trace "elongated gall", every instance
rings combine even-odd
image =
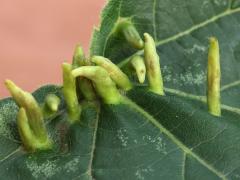
[[[35,138],[29,125],[27,116],[26,112],[24,108],[20,108],[17,117],[17,124],[19,133],[22,141],[25,148],[31,151],[35,149],[35,145],[34,147],[35,143],[36,145]]]
[[[207,77],[208,81],[207,86],[207,102],[209,111],[212,115],[219,116],[221,115],[221,110],[220,91],[220,82],[221,78],[220,65],[220,59],[219,44],[217,39],[213,37],[211,37],[209,41],[210,41],[210,43],[208,55],[208,66]]]
[[[82,97],[89,101],[92,101],[96,99],[96,95],[93,87],[91,81],[83,77],[80,77],[76,78],[76,86],[78,98],[81,99],[81,95]],[[86,59],[86,58],[83,51],[82,47],[79,45],[77,45],[74,52],[72,63],[72,68],[75,69],[79,67],[84,66],[91,65],[91,64],[90,60]]]
[[[113,34],[118,35],[123,35],[128,43],[134,47],[134,48],[141,49],[144,47],[144,43],[137,30],[133,23],[132,23],[130,19],[126,18],[119,18],[119,20],[117,22],[113,31]]]
[[[29,125],[29,120],[27,116],[26,110],[22,107],[19,110],[17,117],[17,124],[19,133],[23,144],[26,150],[33,152],[37,150],[43,150],[50,149],[52,146],[52,142],[49,138],[44,141],[35,135],[30,126]]]
[[[44,124],[43,115],[40,107],[34,97],[29,93],[24,91],[16,85],[11,81],[10,80],[6,80],[5,83],[6,86],[10,92],[14,100],[15,100],[19,107],[21,107],[25,108],[27,115],[27,116],[29,120],[29,124],[35,135],[40,138],[44,140],[48,139],[47,138],[47,132]]]
[[[77,84],[79,87],[80,93],[82,93],[83,97],[88,101],[92,101],[96,100],[96,95],[92,84],[90,80],[86,78],[82,77],[78,77],[80,78],[77,78]]]
[[[20,136],[25,148],[29,151],[42,150],[48,149],[52,147],[52,142],[49,137],[44,122],[42,111],[39,105],[33,96],[29,93],[24,91],[16,85],[11,81],[6,79],[5,84],[6,86],[10,92],[13,98],[16,102],[20,108],[17,118],[17,123]]]
[[[73,69],[76,68],[80,66],[86,65],[84,52],[81,46],[80,45],[76,45],[73,56],[72,65]]]
[[[121,96],[118,91],[115,84],[110,77],[108,73],[104,68],[97,66],[83,66],[72,71],[72,75],[75,77],[82,76],[87,78],[91,80],[94,84],[97,92],[106,104],[119,104],[121,99]]]
[[[80,120],[81,108],[80,103],[79,105],[78,98],[76,88],[76,82],[75,77],[73,77],[71,73],[72,69],[72,65],[71,65],[67,63],[63,63],[62,67],[63,73],[63,94],[66,102],[68,115],[71,122],[76,122],[74,121]]]
[[[146,67],[144,62],[144,58],[143,58],[140,56],[137,55],[133,57],[130,62],[137,75],[138,79],[140,83],[144,83],[146,75]]]
[[[160,95],[164,95],[164,92],[163,81],[160,66],[160,59],[157,53],[155,44],[154,40],[148,33],[144,33],[145,43],[144,51],[144,55],[145,63],[147,71],[147,76],[149,85],[149,89],[153,92]]]
[[[55,114],[56,114],[56,113],[58,110],[60,103],[61,102],[59,97],[54,94],[49,94],[45,97],[45,101],[43,106],[42,109],[44,117],[47,118]]]
[[[101,56],[93,56],[91,60],[93,62],[99,66],[100,66],[106,70],[111,78],[117,85],[119,87],[122,89],[126,90],[130,90],[132,87],[132,85],[129,79],[126,74],[124,74],[118,66],[113,63],[108,59]]]

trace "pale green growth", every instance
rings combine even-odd
[[[129,18],[119,18],[119,19],[115,25],[114,29],[113,30],[113,34],[118,35],[123,35],[129,44],[131,44],[134,48],[141,49],[144,47],[144,43],[137,30],[134,25]]]
[[[72,71],[72,75],[75,77],[82,76],[91,80],[94,84],[97,92],[106,104],[119,104],[120,102],[121,96],[118,91],[115,84],[110,77],[108,73],[104,68],[97,66],[83,66]]]
[[[72,65],[71,65],[67,63],[63,63],[62,67],[63,73],[63,94],[66,102],[69,119],[72,121],[70,122],[76,122],[74,121],[80,120],[81,108],[80,104],[79,104],[77,95],[76,86],[76,82],[75,77],[73,77],[71,73],[72,69]]]
[[[109,74],[112,80],[116,83],[119,88],[126,90],[130,90],[132,87],[132,85],[129,79],[126,74],[124,74],[118,66],[113,63],[108,59],[101,56],[95,56],[93,57],[92,57],[91,61],[105,69]]]
[[[144,61],[144,59],[140,56],[137,55],[133,57],[130,62],[131,65],[135,71],[137,75],[138,79],[140,83],[144,83],[146,75],[146,67]]]
[[[86,100],[91,101],[96,99],[96,95],[95,94],[94,89],[91,82],[87,79],[82,77],[80,77],[76,79],[77,92],[78,94],[78,90],[82,93],[77,95],[79,96],[83,95],[83,96]],[[73,67],[73,69],[75,69],[79,67],[84,66],[91,65],[91,62],[87,59],[85,57],[82,47],[79,45],[77,45],[74,52],[72,65]]]
[[[26,111],[30,127],[35,135],[37,137],[43,141],[47,141],[48,137],[46,128],[44,124],[44,121],[42,112],[40,107],[34,97],[29,93],[24,91],[17,86],[11,81],[10,80],[6,80],[5,83],[6,86],[10,92],[14,100],[15,100],[19,107],[23,107]]]
[[[164,92],[163,81],[160,66],[160,59],[157,53],[155,44],[154,40],[148,33],[144,33],[145,40],[144,55],[145,63],[147,71],[147,75],[149,84],[149,87],[151,91],[160,95],[164,95]]]
[[[96,95],[93,87],[91,81],[86,78],[79,77],[77,85],[78,83],[79,87],[79,88],[85,99],[89,101],[92,101],[96,99]]]
[[[17,124],[20,136],[24,146],[26,150],[33,152],[38,149],[41,150],[49,149],[52,147],[52,143],[49,138],[45,141],[41,141],[33,132],[29,125],[29,121],[25,108],[21,107],[18,113],[17,118]]]
[[[36,144],[35,139],[34,135],[33,135],[29,125],[27,116],[26,112],[24,108],[20,108],[20,109],[17,116],[17,124],[20,136],[25,148],[31,150],[33,149],[35,142]]]
[[[208,107],[209,111],[212,115],[219,116],[221,115],[221,111],[220,92],[220,81],[221,77],[220,66],[220,61],[219,44],[217,39],[213,37],[211,37],[209,41],[210,41],[210,45],[208,55],[208,71],[207,76],[208,80],[207,99]]]
[[[72,64],[73,69],[74,69],[80,66],[86,65],[86,62],[84,52],[81,46],[80,45],[76,45],[74,52]]]
[[[48,94],[45,99],[44,106],[43,104],[42,111],[45,118],[52,117],[50,116],[55,115],[58,110],[60,103],[60,98],[54,94]]]

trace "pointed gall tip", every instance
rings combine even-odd
[[[144,33],[144,37],[145,45],[146,47],[146,44],[150,44],[155,46],[155,42],[153,37],[148,33]]]
[[[138,79],[141,84],[143,84],[145,80],[146,72],[143,68],[142,71],[141,69],[138,75]]]
[[[216,37],[209,37],[210,44],[212,42],[217,42],[218,41]]]
[[[75,49],[82,49],[82,47],[80,43],[78,43],[77,45],[76,43]]]
[[[144,33],[144,39],[146,43],[149,39],[152,39],[151,35],[148,33]]]
[[[45,102],[47,106],[48,106],[51,111],[55,112],[57,111],[61,100],[60,101],[59,97],[54,94],[48,94],[46,98],[45,97]]]
[[[210,37],[209,40],[210,46],[213,48],[217,48],[218,49],[219,48],[218,45],[219,47],[218,43],[218,39],[215,37]]]
[[[5,82],[4,82],[7,87],[14,85],[13,81],[12,81],[8,79],[6,79]]]
[[[65,63],[62,63],[62,67],[65,67],[69,65],[67,62],[63,62]]]
[[[52,103],[50,106],[51,110],[54,112],[56,112],[58,109],[58,104],[56,103]]]
[[[150,35],[148,33],[144,33],[144,37],[145,41],[147,40]]]
[[[138,80],[141,84],[144,83],[146,74],[146,67],[144,61],[144,59],[140,56],[134,56],[131,61],[131,64],[134,69],[135,69],[138,79]]]
[[[84,54],[84,52],[82,46],[79,44],[78,43],[75,47],[74,54],[76,56],[83,56]]]
[[[215,37],[210,37],[209,39],[209,43],[210,47],[216,49],[216,50],[219,49],[219,43],[217,38]]]
[[[12,93],[17,87],[13,81],[7,79],[6,81],[5,79],[5,85],[8,90]]]
[[[65,72],[67,72],[72,69],[72,65],[68,63],[64,62],[62,65],[62,70]]]
[[[144,45],[144,41],[141,39],[140,38],[138,43],[139,45],[139,49],[143,49]]]

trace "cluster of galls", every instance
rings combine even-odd
[[[89,58],[85,58],[82,48],[77,46],[74,53],[72,65],[64,62],[62,66],[63,74],[63,93],[67,108],[67,112],[70,123],[74,123],[80,120],[81,110],[81,103],[80,99],[83,98],[89,101],[94,101],[98,96],[105,104],[119,104],[122,100],[122,96],[119,92],[119,88],[125,91],[132,89],[132,84],[128,77],[120,68],[105,57],[95,56]],[[17,118],[17,123],[21,139],[25,148],[31,152],[38,150],[48,149],[52,147],[52,142],[49,137],[44,123],[44,119],[53,115],[58,111],[58,107],[60,103],[60,99],[55,95],[51,94],[46,97],[44,105],[41,107],[30,93],[25,92],[18,87],[11,81],[7,79],[6,85],[11,93],[13,98],[20,108]],[[144,57],[136,55],[126,64],[127,69],[135,72],[140,83],[144,83],[146,74],[148,79],[149,90],[160,95],[164,95],[163,83],[160,66],[160,59],[157,53],[154,40],[148,33],[144,33],[144,42],[141,37],[131,21],[131,20],[124,18],[120,18],[116,23],[111,35],[123,36],[127,42],[135,48],[144,50]],[[209,111],[214,115],[220,116],[220,93],[219,95],[220,79],[219,50],[217,39],[211,37],[210,41],[208,75],[208,99]]]

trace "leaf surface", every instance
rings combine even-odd
[[[97,107],[87,102],[83,110],[80,123],[69,125],[66,113],[66,109],[60,86],[47,86],[37,90],[34,94],[39,103],[43,103],[44,97],[50,93],[56,93],[62,100],[61,108],[57,116],[46,122],[55,146],[52,151],[28,154],[22,149],[16,125],[16,115],[18,108],[11,98],[0,101],[0,175],[6,179],[102,179],[107,180],[117,179],[121,180],[190,179],[238,179],[240,175],[240,83],[240,33],[240,8],[238,0],[171,0],[110,0],[103,12],[101,27],[94,32],[90,54],[106,56],[121,67],[130,60],[133,55],[138,54],[142,55],[144,51],[138,51],[129,46],[124,40],[111,35],[112,30],[119,17],[130,17],[141,35],[145,32],[150,33],[155,39],[158,52],[161,58],[161,68],[163,73],[166,96],[159,96],[148,91],[146,84],[141,86],[136,83],[134,89],[124,95],[122,103],[118,105],[106,105],[101,103]],[[208,46],[208,39],[212,36],[216,36],[219,40],[221,51],[222,83],[222,117],[214,117],[208,113],[205,96],[206,92],[206,70]]]
[[[175,156],[175,163],[168,161],[168,163],[161,162],[157,166],[165,166],[170,164],[171,171],[168,174],[180,173],[170,179],[234,179],[239,177],[239,134],[240,106],[239,102],[240,78],[240,60],[239,51],[240,37],[239,33],[240,25],[240,9],[238,1],[233,1],[223,0],[219,1],[213,0],[202,1],[192,0],[184,0],[168,1],[162,0],[140,1],[123,1],[110,1],[103,14],[103,22],[99,30],[95,31],[92,46],[92,54],[97,54],[106,56],[121,67],[125,64],[136,54],[143,55],[143,51],[138,51],[129,46],[125,40],[111,35],[111,26],[113,28],[119,17],[130,18],[142,36],[145,31],[149,33],[155,38],[157,50],[161,58],[161,67],[164,79],[165,90],[167,93],[166,97],[161,97],[148,92],[147,88],[143,89],[138,86],[129,94],[130,99],[134,102],[152,118],[147,118],[155,127],[159,129],[181,149],[181,153],[177,157],[184,157],[178,167],[182,167],[182,171],[173,166],[178,162]],[[208,38],[212,36],[218,37],[220,46],[222,79],[221,77],[222,89],[221,93],[222,99],[222,106],[223,114],[221,118],[216,118],[212,116],[207,112],[206,100],[206,77],[208,45]],[[162,175],[162,179],[168,179],[164,172],[158,171],[158,173]],[[153,179],[159,177],[155,174]],[[156,153],[156,159],[160,159]]]

